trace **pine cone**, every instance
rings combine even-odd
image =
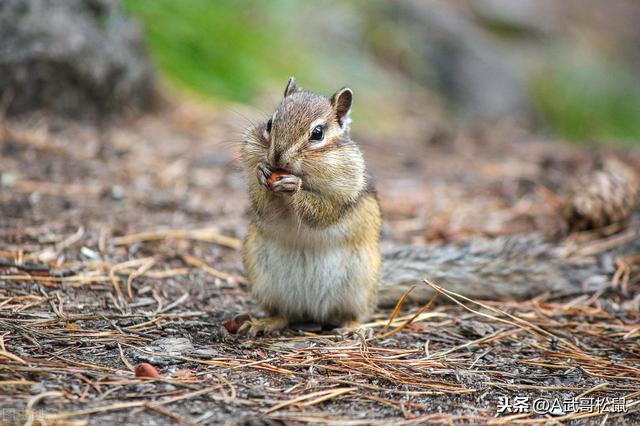
[[[589,171],[578,176],[571,187],[564,215],[571,231],[597,229],[616,223],[623,223],[628,221],[634,209],[638,206],[640,197],[640,178],[633,169],[624,163],[614,158],[599,159]]]

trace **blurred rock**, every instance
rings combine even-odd
[[[484,22],[512,32],[549,33],[555,30],[559,24],[557,17],[557,8],[554,3],[547,0],[474,0],[469,4],[475,15]]]
[[[506,114],[528,113],[529,105],[519,78],[519,71],[497,44],[487,37],[474,22],[455,10],[447,3],[431,0],[406,0],[396,3],[400,17],[420,39],[420,49],[426,63],[434,69],[436,84],[443,95],[464,115],[476,118],[496,118]]]
[[[70,115],[97,116],[107,113],[137,111],[147,108],[151,103],[154,94],[152,69],[148,60],[137,25],[125,16],[117,0],[1,0],[0,5],[0,106],[10,114],[44,109]]]

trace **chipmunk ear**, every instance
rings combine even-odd
[[[345,127],[345,123],[348,126],[350,119],[349,119],[351,108],[353,96],[351,89],[345,87],[336,92],[331,98],[330,101],[336,115],[337,120],[341,127]]]
[[[295,77],[291,76],[288,80],[284,93],[285,98],[298,90],[298,87],[296,83]]]

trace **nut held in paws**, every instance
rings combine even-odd
[[[281,170],[274,170],[267,180],[267,182],[270,188],[279,180],[284,176],[290,174],[286,172]]]

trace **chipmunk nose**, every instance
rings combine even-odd
[[[290,170],[291,166],[291,162],[289,156],[285,155],[282,151],[274,151],[272,155],[270,163],[275,168],[287,170]]]
[[[268,151],[267,159],[271,167],[277,169],[282,169],[286,171],[293,172],[297,166],[296,165],[298,161],[293,153],[285,148],[273,147]]]
[[[280,166],[280,164],[282,157],[282,152],[280,151],[275,151],[273,160],[275,166]]]

